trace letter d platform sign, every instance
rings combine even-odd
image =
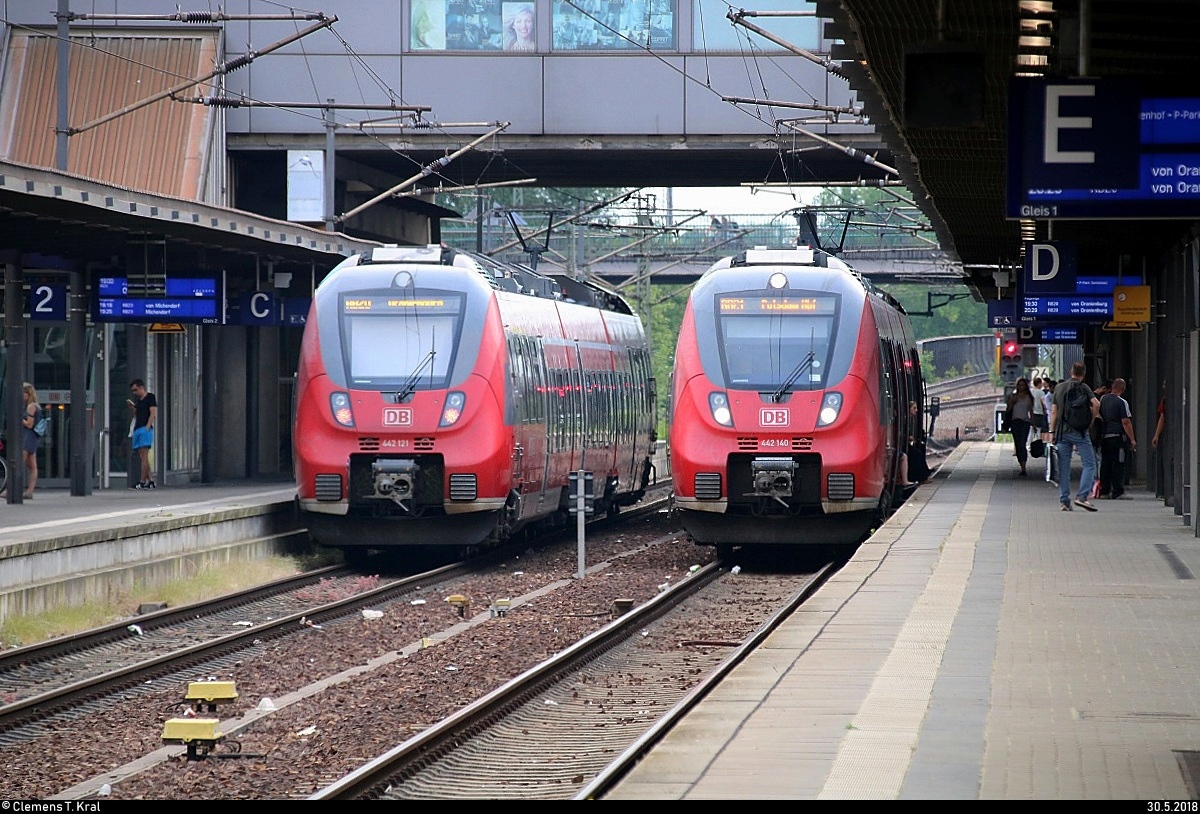
[[[1073,242],[1030,242],[1025,244],[1025,251],[1023,289],[1024,294],[1075,293],[1077,279],[1077,247]]]

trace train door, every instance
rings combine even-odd
[[[572,364],[567,371],[569,377],[570,411],[572,425],[571,440],[573,466],[572,470],[587,470],[587,450],[585,436],[585,430],[589,425],[586,407],[584,371],[581,347],[579,341],[575,340],[573,344]]]
[[[633,384],[648,380],[637,350],[632,348],[626,350],[625,367],[619,372],[618,395],[620,402],[618,411],[621,441],[629,452],[628,469],[629,483],[637,489],[641,466],[638,444],[641,434],[638,417],[642,414],[642,407],[634,402],[639,398],[648,398],[649,394],[643,394],[639,389],[635,390]]]
[[[516,335],[509,338],[511,397],[514,402],[512,425],[515,439],[514,448],[514,475],[520,495],[519,520],[539,515],[544,502],[547,456],[546,443],[546,427],[543,389],[540,385],[535,341],[529,337]]]
[[[529,393],[531,408],[535,416],[531,429],[531,445],[526,455],[527,477],[537,483],[537,501],[526,501],[526,508],[532,514],[542,514],[546,498],[546,487],[550,470],[551,436],[553,432],[549,377],[540,338],[529,337],[525,340],[528,349]],[[557,495],[553,504],[557,507]]]

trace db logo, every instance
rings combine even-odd
[[[412,408],[384,407],[382,422],[384,426],[398,426],[402,427],[411,426],[412,422]]]
[[[785,426],[789,424],[789,414],[787,409],[777,408],[764,408],[760,410],[760,425],[764,427],[772,427]]]

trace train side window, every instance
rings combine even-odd
[[[554,373],[556,385],[555,392],[557,401],[556,410],[557,436],[557,449],[562,452],[568,448],[568,437],[570,421],[569,413],[570,409],[566,377],[566,371],[562,369],[556,369]]]
[[[880,403],[879,420],[882,425],[887,425],[888,417],[892,414],[893,394],[893,384],[891,374],[891,352],[889,344],[885,338],[881,338],[879,344],[879,370],[880,392]]]
[[[585,423],[586,407],[585,397],[586,393],[582,367],[578,366],[571,369],[570,374],[573,385],[571,392],[573,397],[572,424],[572,444],[575,449],[581,449],[583,445],[583,432]],[[577,353],[576,359],[582,364]]]
[[[537,422],[542,423],[546,422],[549,411],[547,407],[547,401],[549,397],[546,376],[545,362],[543,350],[540,340],[531,338],[533,349],[532,357],[538,395],[537,402]]]
[[[510,406],[506,410],[513,425],[524,423],[524,401],[522,389],[522,382],[521,359],[519,338],[510,336],[505,339],[508,351],[506,367],[507,377],[507,400]]]
[[[605,399],[606,425],[610,441],[615,444],[621,437],[619,418],[619,412],[616,401],[616,374],[611,371],[605,371]]]

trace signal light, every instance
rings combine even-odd
[[[1011,339],[1007,339],[1002,342],[1000,364],[1000,379],[1006,384],[1014,384],[1021,375],[1023,367],[1023,358],[1022,347],[1018,341]]]

